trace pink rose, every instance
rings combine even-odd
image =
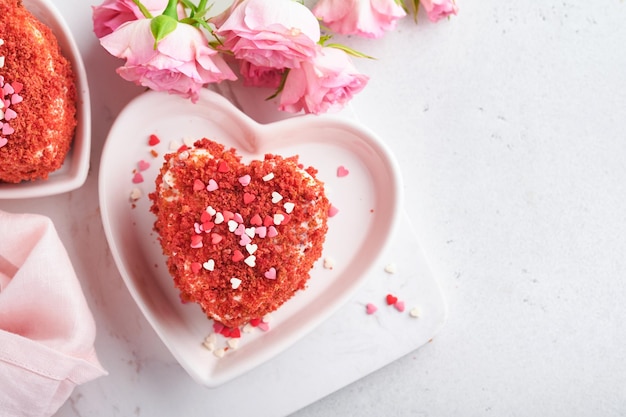
[[[144,18],[142,13],[132,0],[105,0],[100,6],[92,6],[92,15],[94,30],[97,37],[101,38],[111,33],[124,23],[130,21]],[[142,3],[152,15],[157,15],[162,13],[167,4],[167,0],[142,0]]]
[[[385,31],[393,30],[396,26],[397,20],[406,16],[405,9],[394,0],[321,0],[313,7],[313,13],[320,19],[332,30],[341,34],[354,34],[370,38],[378,38],[382,36]]]
[[[216,33],[223,38],[224,49],[231,50],[236,59],[245,60],[258,67],[277,68],[296,68],[300,66],[300,62],[313,57],[319,47],[320,33],[319,22],[309,9],[299,2],[291,0],[245,0],[237,2],[223,14],[211,20],[216,26]]]
[[[447,17],[451,15],[456,15],[458,11],[458,7],[456,5],[454,0],[420,0],[420,4],[424,7],[430,20],[436,22],[441,19]]]
[[[291,69],[289,73],[280,97],[279,110],[296,113],[302,110],[306,113],[312,113],[316,114],[325,112],[329,110],[337,110],[341,108],[351,99],[353,95],[361,91],[366,85],[369,78],[365,75],[358,73],[346,52],[336,48],[324,47],[313,60],[303,62],[301,68]]]
[[[259,87],[266,87],[276,89],[279,87],[285,70],[283,69],[263,67],[259,67],[247,61],[239,61],[240,65],[240,72],[243,78],[243,82],[244,86]]]
[[[101,45],[110,53],[116,57],[126,59],[126,64],[116,70],[122,78],[157,91],[166,91],[184,96],[196,101],[198,96],[198,91],[204,84],[221,81],[227,79],[234,80],[236,77],[221,56],[208,46],[208,42],[200,30],[188,24],[178,23],[175,30],[159,41],[155,49],[155,40],[150,29],[151,19],[142,19],[125,23],[112,33],[100,39]]]

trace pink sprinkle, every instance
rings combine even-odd
[[[349,173],[349,171],[343,166],[339,166],[337,169],[337,177],[344,177],[348,175]]]
[[[241,240],[240,238],[239,244],[242,246],[244,246],[250,243],[251,243],[251,238],[245,233],[241,235]]]
[[[0,148],[1,148],[7,144],[8,142],[8,140],[6,138],[2,137],[0,137]]]
[[[138,163],[138,168],[140,171],[144,171],[148,169],[150,166],[150,164],[144,160],[140,160]]]
[[[233,219],[234,217],[234,213],[230,211],[226,210],[225,209],[222,213],[223,216],[226,222]]]
[[[243,223],[244,220],[243,219],[242,215],[239,213],[235,213],[233,217],[233,221],[234,220],[238,223]]]
[[[141,183],[145,180],[144,179],[140,172],[136,172],[133,177],[132,182],[136,184]]]
[[[369,315],[373,314],[377,311],[377,307],[373,304],[372,303],[368,303],[366,306],[366,313]]]
[[[404,301],[398,300],[394,305],[395,308],[400,312],[404,312],[405,308],[405,304]]]
[[[16,118],[17,117],[17,113],[12,109],[10,108],[5,109],[4,118],[7,121],[9,121]],[[8,107],[8,106],[9,105],[5,106]]]
[[[201,224],[196,222],[194,224],[194,230],[196,234],[198,234],[202,233],[203,229]]]
[[[210,179],[207,186],[206,187],[207,191],[211,192],[216,190],[219,188],[217,183],[214,179]]]
[[[234,232],[234,234],[238,236],[242,236],[245,232],[245,227],[243,224],[239,224]]]
[[[273,267],[272,267],[267,271],[265,272],[264,276],[268,279],[276,279],[276,269]]]
[[[17,104],[22,102],[23,101],[23,97],[18,94],[13,94],[11,97],[11,103],[13,104]]]
[[[212,244],[216,244],[222,241],[223,237],[220,235],[216,233],[212,233],[211,236],[211,240]]]
[[[260,238],[265,238],[267,234],[267,228],[264,226],[259,226],[261,227],[256,227],[255,232]]]
[[[14,129],[7,123],[5,123],[2,127],[2,134],[5,135],[10,135],[14,133]]]
[[[194,181],[193,188],[194,191],[199,191],[204,189],[205,187],[204,183],[200,180],[199,179],[195,179]]]
[[[274,226],[270,226],[267,231],[267,237],[271,237],[270,238],[274,237],[278,235],[278,232]]]
[[[251,176],[246,174],[238,179],[239,183],[243,186],[248,186],[251,180]]]
[[[328,211],[328,217],[334,217],[339,211],[339,209],[333,205],[331,204]]]
[[[268,331],[269,329],[269,324],[265,322],[260,322],[257,327],[262,330],[264,331]]]
[[[13,94],[15,91],[11,84],[10,83],[6,83],[2,88],[3,92],[5,96]]]

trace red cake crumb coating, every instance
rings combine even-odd
[[[6,141],[0,138],[3,144],[0,148],[0,181],[15,183],[27,180],[44,179],[48,178],[49,173],[60,168],[71,144],[76,124],[76,92],[73,72],[69,62],[61,55],[57,41],[50,29],[39,21],[17,0],[0,0],[0,15],[2,19],[0,26],[0,39],[4,40],[0,48],[0,56],[4,56],[4,64],[0,71],[5,83],[17,83],[22,86],[20,93],[23,101],[11,106],[18,116],[9,122],[14,131],[10,134],[2,136]]]
[[[203,138],[191,149],[183,149],[165,156],[165,162],[156,180],[156,191],[150,194],[152,202],[151,210],[157,217],[155,224],[170,273],[183,301],[192,301],[199,304],[208,317],[229,327],[238,327],[275,310],[298,291],[304,289],[314,263],[322,255],[322,247],[327,230],[327,214],[330,204],[324,194],[323,184],[315,178],[316,170],[299,168],[297,156],[288,158],[267,154],[263,161],[256,160],[245,166],[234,149],[226,150],[222,145]]]

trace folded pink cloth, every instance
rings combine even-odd
[[[23,214],[11,214],[0,210],[0,416],[36,417],[53,415],[67,399],[75,386],[107,374],[98,361],[94,347],[95,323],[70,260],[51,220],[41,215]]]

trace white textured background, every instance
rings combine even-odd
[[[433,25],[422,14],[417,25],[407,18],[394,32],[379,40],[343,39],[351,46],[376,57],[376,61],[360,60],[355,64],[372,78],[369,86],[352,103],[361,121],[386,139],[398,158],[406,181],[406,206],[417,229],[421,245],[448,302],[449,321],[431,343],[367,377],[295,413],[296,417],[337,416],[622,416],[626,414],[626,296],[624,251],[626,226],[626,3],[622,0],[518,2],[459,0],[460,15]],[[82,387],[58,413],[58,417],[147,416],[150,410],[184,409],[189,416],[212,416],[210,406],[188,403],[203,394],[188,384],[172,385],[170,377],[184,378],[174,361],[134,308],[131,316],[126,315],[133,302],[117,275],[87,279],[86,294],[107,294],[93,306],[97,323],[111,332],[98,340],[99,354],[111,372],[129,379],[105,390],[106,379]],[[54,218],[69,251],[86,250],[77,236],[101,233],[97,208],[97,170],[99,155],[108,127],[122,105],[138,92],[111,75],[119,62],[106,57],[91,34],[90,0],[54,0],[74,30],[88,67],[94,103],[94,145],[91,176],[80,193],[26,202],[0,202],[1,209],[47,212],[56,201],[68,202],[92,221],[76,224],[65,213]],[[90,242],[96,249],[75,265],[81,277],[113,270],[112,260],[100,237]]]

